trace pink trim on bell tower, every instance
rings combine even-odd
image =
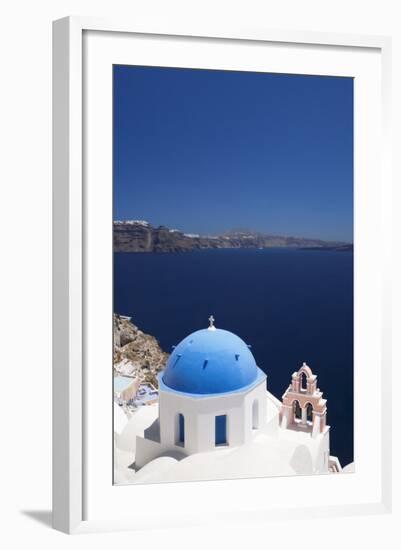
[[[280,424],[283,429],[293,429],[299,431],[310,432],[313,438],[319,434],[325,432],[329,428],[326,424],[327,407],[326,406],[327,400],[322,398],[322,393],[317,386],[317,377],[305,362],[298,371],[293,373],[291,383],[282,398],[282,404],[280,414]]]

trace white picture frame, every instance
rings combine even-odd
[[[381,148],[379,181],[381,206],[376,213],[381,235],[390,232],[391,188],[390,148],[389,143],[391,71],[391,40],[386,37],[350,35],[256,29],[212,29],[182,28],[173,26],[146,28],[126,22],[108,21],[84,17],[69,17],[54,22],[53,45],[53,365],[53,528],[69,533],[101,530],[145,528],[155,523],[147,520],[145,515],[118,519],[112,516],[112,502],[108,518],[106,507],[93,518],[88,514],[88,497],[87,477],[97,475],[84,457],[89,448],[88,438],[91,428],[85,397],[88,390],[86,363],[89,340],[86,319],[88,309],[85,303],[89,283],[84,273],[89,263],[97,258],[88,259],[91,241],[88,236],[87,201],[92,198],[85,188],[87,143],[84,138],[86,109],[84,89],[86,74],[82,65],[86,55],[84,35],[88,33],[107,35],[110,44],[117,37],[146,37],[148,41],[157,41],[162,36],[208,44],[210,50],[222,41],[234,44],[276,44],[305,50],[320,47],[332,48],[345,54],[359,50],[373,51],[380,61],[381,72],[380,79],[382,108],[377,121],[380,127],[379,143]],[[380,365],[371,365],[380,371],[380,413],[377,470],[378,480],[377,499],[366,495],[360,501],[357,494],[351,498],[312,507],[307,505],[287,506],[283,503],[266,511],[260,504],[244,511],[238,504],[236,513],[235,505],[220,517],[215,515],[214,521],[248,520],[255,509],[258,522],[273,518],[327,515],[339,515],[389,512],[391,508],[391,385],[390,319],[389,250],[386,246],[379,258],[381,268],[375,283],[379,283],[380,296],[376,296],[375,309],[380,308],[380,324],[369,329],[375,339]],[[176,520],[167,514],[159,522],[164,525],[189,525],[212,521],[210,516],[199,519],[190,499],[195,490],[200,503],[213,490],[220,491],[222,486],[198,483],[189,489],[190,484],[176,484],[177,502],[186,502]],[[131,491],[151,492],[153,497],[162,501],[163,495],[174,490],[174,486],[145,486],[117,488],[126,494]],[[248,495],[258,492],[254,480],[240,480],[241,486]],[[280,491],[280,478],[273,480],[276,491]],[[356,204],[362,213],[370,205]],[[95,495],[98,500],[106,499],[106,492]],[[111,485],[111,472],[105,472],[106,479]],[[232,486],[225,485],[228,500]],[[366,186],[367,196],[373,187]],[[151,54],[158,55],[156,47]],[[375,200],[373,194],[367,202]]]

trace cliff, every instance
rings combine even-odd
[[[164,367],[169,355],[162,350],[154,337],[141,331],[129,318],[114,314],[114,355],[113,364],[115,374],[131,376],[139,380],[140,383],[149,383],[157,387],[157,375]]]
[[[352,245],[341,242],[332,242],[315,239],[310,239],[299,237],[269,235],[257,232],[245,231],[234,231],[214,236],[204,236],[184,233],[164,226],[154,227],[147,221],[114,221],[113,239],[115,252],[182,252],[205,249],[238,248],[262,248],[281,247],[323,249],[352,249]]]

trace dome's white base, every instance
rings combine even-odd
[[[120,434],[116,435],[115,456],[115,483],[124,484],[226,479],[293,475],[304,474],[329,473],[329,430],[313,439],[310,433],[279,428],[280,402],[270,393],[266,391],[266,424],[264,429],[256,430],[249,442],[236,447],[218,448],[212,451],[196,453],[186,456],[179,456],[169,452],[152,460],[139,470],[135,471],[136,435],[143,438],[145,430],[158,418],[158,405],[141,407],[128,422]]]

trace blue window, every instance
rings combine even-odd
[[[184,416],[180,413],[178,417],[178,421],[179,435],[178,439],[179,443],[184,444],[185,442],[185,423]]]
[[[227,442],[227,415],[220,415],[215,417],[215,444],[217,445],[226,444]]]

